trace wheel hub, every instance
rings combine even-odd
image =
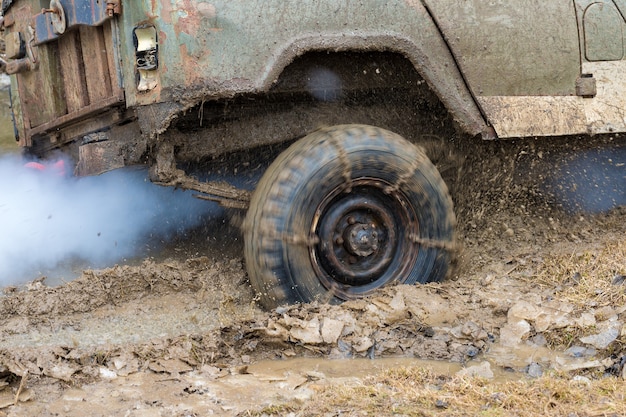
[[[356,223],[346,228],[343,235],[344,245],[348,252],[355,256],[366,257],[371,255],[378,250],[379,246],[378,232],[375,224],[368,224]]]
[[[337,284],[344,286],[365,288],[382,279],[389,280],[386,273],[394,259],[399,243],[398,238],[401,222],[394,214],[394,210],[389,208],[388,197],[384,194],[382,185],[374,180],[356,181],[350,193],[344,193],[338,190],[337,194],[329,196],[320,206],[320,217],[313,231],[319,238],[320,244],[312,249],[313,263],[319,267],[320,276],[324,284],[334,288]]]

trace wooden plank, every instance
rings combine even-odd
[[[46,123],[58,116],[66,113],[66,109],[63,96],[62,82],[59,67],[57,42],[50,43],[37,48],[39,60],[47,65],[39,65],[38,70],[22,72],[16,75],[24,125],[26,129]],[[25,4],[20,7],[14,6],[9,13],[12,21],[11,32],[20,32],[28,35],[28,26],[31,18],[34,13],[30,5]]]
[[[118,70],[121,66],[121,62],[117,62],[119,59],[115,52],[118,48],[116,39],[113,35],[113,32],[116,28],[111,20],[104,23],[102,27],[103,27],[105,46],[107,53],[109,72],[111,83],[112,94],[119,97],[123,97],[123,88]]]
[[[111,96],[111,80],[107,55],[107,51],[102,28],[98,27],[80,26],[80,35],[85,72],[86,77],[88,94],[90,103],[94,103]]]
[[[78,31],[71,31],[63,36],[59,41],[59,53],[64,84],[65,96],[69,114],[77,111],[89,104],[89,98],[87,88],[83,58],[81,50],[81,46],[80,37]]]

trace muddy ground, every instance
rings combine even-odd
[[[4,289],[0,311],[0,416],[175,416],[248,415],[286,401],[309,402],[324,386],[360,384],[364,376],[387,368],[418,364],[445,374],[470,373],[485,378],[535,378],[556,370],[590,378],[622,378],[626,339],[623,277],[626,273],[626,210],[617,207],[602,213],[588,213],[598,208],[585,201],[591,190],[565,200],[552,195],[560,190],[597,189],[598,181],[579,159],[556,170],[555,160],[571,161],[588,148],[624,146],[624,138],[605,138],[495,143],[429,144],[429,152],[451,187],[459,221],[459,255],[453,275],[444,283],[386,289],[370,298],[333,306],[313,304],[287,307],[268,312],[260,309],[248,284],[237,225],[198,229],[195,239],[173,243],[166,255],[108,269],[84,271],[78,279],[53,288],[37,277],[25,287]],[[621,173],[622,189],[609,186],[603,196],[619,204],[624,192],[623,163],[619,159],[609,162]],[[556,184],[551,179],[576,166],[591,175]],[[358,408],[342,412],[357,415]]]

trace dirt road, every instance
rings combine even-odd
[[[482,144],[479,152],[468,152],[460,159],[461,148],[450,150],[435,146],[429,151],[451,186],[457,209],[460,249],[454,276],[440,284],[389,288],[368,299],[331,306],[314,304],[285,307],[267,313],[258,308],[246,277],[239,241],[231,239],[227,251],[218,246],[200,253],[197,240],[177,245],[172,257],[145,260],[139,265],[120,265],[108,269],[83,272],[78,279],[54,288],[36,279],[23,288],[5,288],[0,307],[0,416],[176,416],[241,415],[294,399],[306,404],[325,386],[360,384],[364,376],[387,368],[418,364],[448,375],[461,371],[487,378],[532,378],[554,369],[591,378],[603,377],[622,378],[625,340],[626,210],[618,207],[604,213],[590,214],[585,198],[593,189],[566,200],[557,190],[572,190],[564,177],[561,186],[545,182],[558,176],[552,160],[554,145],[530,141],[520,144]],[[623,194],[623,190],[607,188],[616,206]],[[596,139],[612,149],[624,139]],[[220,231],[220,235],[237,236],[236,225]],[[598,183],[594,180],[574,179],[581,187]],[[619,176],[624,164],[617,159],[611,162]],[[573,156],[558,166],[568,171]],[[561,159],[574,147],[562,145]],[[576,141],[584,151],[588,142]],[[416,362],[416,358],[435,362]]]

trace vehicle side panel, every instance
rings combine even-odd
[[[210,2],[144,0],[125,3],[123,19],[124,56],[133,56],[135,52],[132,40],[134,28],[154,24],[158,36],[159,58],[156,86],[148,91],[137,91],[136,64],[131,60],[124,60],[126,98],[129,106],[147,106],[138,109],[144,131],[161,132],[167,127],[172,116],[202,100],[232,96],[244,93],[268,91],[284,69],[296,57],[310,50],[338,51],[342,50],[385,51],[400,52],[411,60],[420,73],[453,113],[455,118],[466,131],[476,135],[486,129],[484,120],[436,27],[420,1],[403,1],[391,2],[372,0],[349,2],[341,0],[313,2],[274,0],[221,0]]]

